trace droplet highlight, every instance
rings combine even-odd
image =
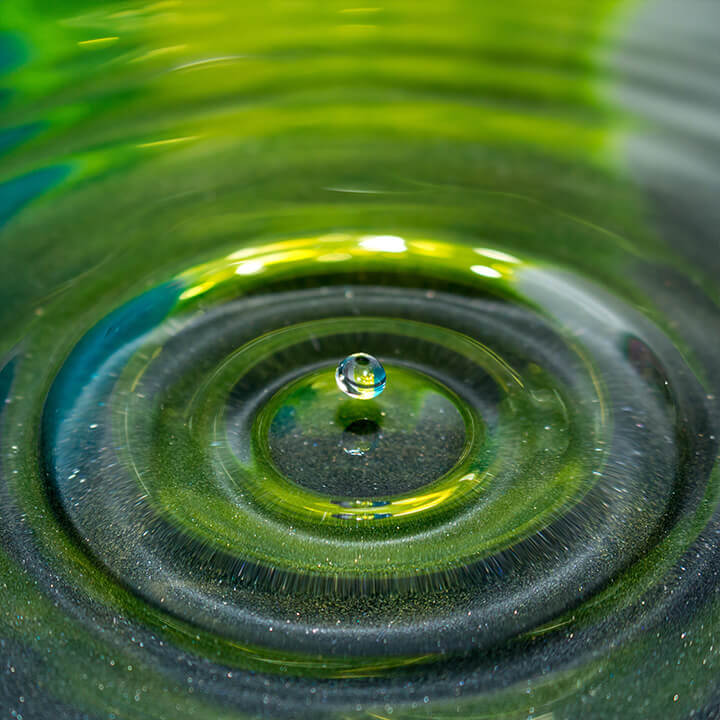
[[[342,392],[354,399],[368,399],[376,397],[386,388],[386,373],[381,363],[374,356],[364,353],[355,353],[345,358],[338,366],[335,375],[337,386]]]

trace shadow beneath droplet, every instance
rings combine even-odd
[[[364,418],[355,421],[351,423],[346,427],[344,432],[360,437],[370,438],[380,432],[380,425],[372,419]]]

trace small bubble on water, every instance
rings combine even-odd
[[[365,353],[355,353],[345,358],[338,366],[335,375],[337,384],[340,390],[351,398],[360,399],[369,399],[377,396],[385,390],[386,380],[386,373],[381,363],[374,357]]]

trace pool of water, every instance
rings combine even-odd
[[[103,2],[15,0],[0,13],[0,655],[0,709],[14,718],[329,718],[495,718],[499,719],[714,718],[720,711],[720,492],[718,472],[720,205],[720,7],[711,0],[555,0],[551,3],[389,0],[370,8],[339,0]]]

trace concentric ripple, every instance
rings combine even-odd
[[[281,720],[529,720],[716,718],[720,712],[720,483],[717,468],[720,383],[717,259],[717,9],[700,0],[678,10],[667,0],[557,0],[552,3],[394,0],[369,8],[335,3],[208,0],[18,2],[5,3],[0,21],[0,715],[27,720],[272,719]],[[344,359],[361,357],[370,365],[343,376]]]
[[[621,307],[590,285],[495,251],[406,238],[392,240],[392,252],[383,251],[388,238],[345,235],[260,245],[197,268],[127,303],[89,331],[65,361],[49,392],[43,422],[44,457],[56,499],[85,547],[118,580],[154,606],[234,642],[287,652],[360,657],[403,657],[484,649],[557,618],[602,588],[670,531],[683,498],[697,496],[704,483],[684,463],[703,424],[703,391],[668,338],[628,307]],[[389,389],[371,402],[352,401],[337,390],[334,374],[337,362],[359,346],[379,358],[388,371]],[[348,454],[348,435],[358,423],[373,423],[375,437]],[[445,290],[426,291],[440,277]]]

